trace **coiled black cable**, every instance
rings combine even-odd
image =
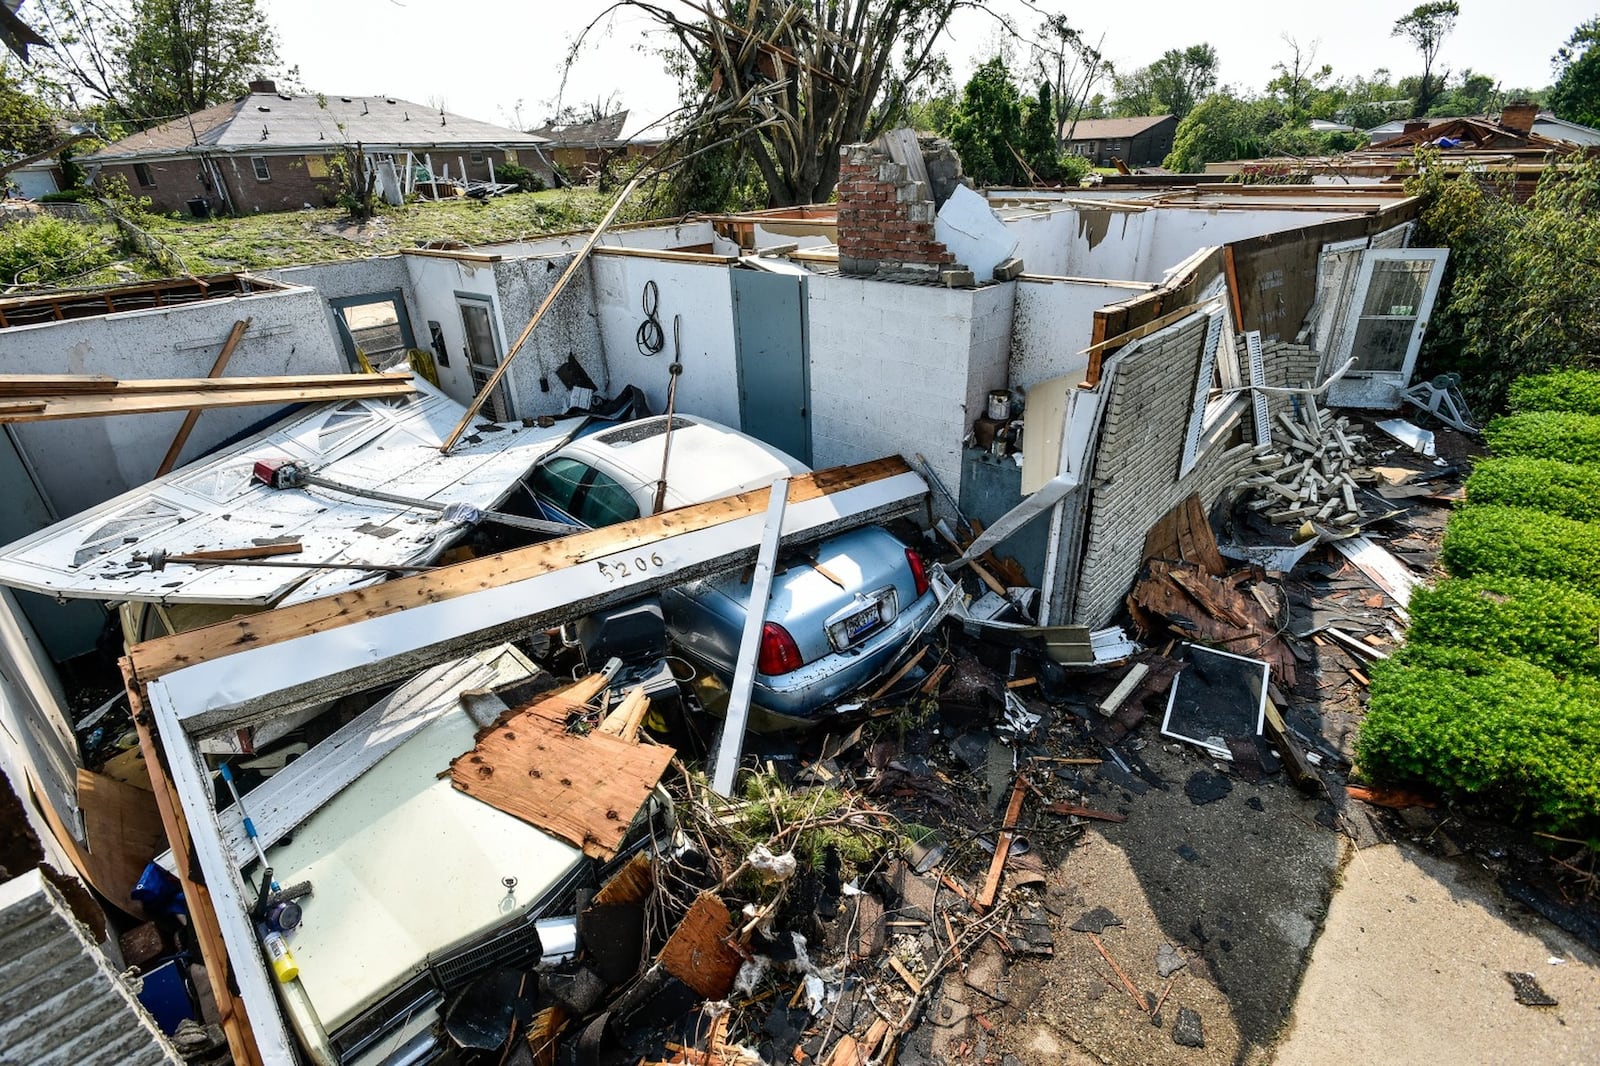
[[[665,344],[664,332],[657,315],[659,299],[658,287],[654,280],[648,280],[644,285],[642,302],[645,318],[636,331],[636,345],[643,355],[652,356],[661,352]]]

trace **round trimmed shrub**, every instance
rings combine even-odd
[[[1429,589],[1418,589],[1408,605],[1412,618],[1407,640],[1412,644],[1473,649],[1525,660],[1561,676],[1577,676],[1600,681],[1600,597],[1589,595],[1560,582],[1506,575],[1448,579]]]
[[[1508,392],[1508,407],[1513,412],[1550,411],[1600,415],[1600,371],[1570,369],[1519,378],[1510,385]]]
[[[1600,525],[1582,522],[1532,509],[1491,505],[1471,505],[1460,510],[1448,522],[1440,555],[1451,574],[1458,577],[1493,574],[1543,578],[1571,584],[1585,592],[1600,593]]]
[[[1600,463],[1600,416],[1565,412],[1538,411],[1493,419],[1485,429],[1484,437],[1491,450],[1500,456],[1518,456],[1561,460],[1576,463]]]
[[[1600,521],[1600,466],[1587,466],[1555,460],[1513,457],[1485,459],[1477,464],[1465,484],[1467,498],[1471,504],[1489,504],[1536,509],[1580,521]]]

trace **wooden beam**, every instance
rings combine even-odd
[[[1078,354],[1091,354],[1115,347],[1120,347],[1154,333],[1200,310],[1206,303],[1205,302],[1190,304],[1159,316],[1141,325],[1135,327],[1119,335],[1108,338],[1080,351]]]
[[[189,411],[162,461],[155,472],[155,478],[163,477],[174,467],[178,458],[201,414],[201,409],[196,408]],[[253,319],[249,316],[235,322],[207,376],[211,379],[221,378],[236,348]]]
[[[620,209],[641,182],[643,175],[633,178],[621,191],[602,220],[594,229],[581,249],[556,282],[517,339],[488,380],[481,388],[459,422],[440,447],[440,451],[448,453],[462,436],[494,390],[533,331],[590,255],[600,238],[615,218]]]
[[[243,1001],[229,988],[230,963],[209,893],[190,867],[192,844],[181,806],[174,793],[172,780],[166,772],[163,754],[151,727],[151,720],[144,703],[142,690],[133,677],[131,663],[125,657],[121,662],[136,731],[149,771],[157,807],[173,853],[175,865],[215,1002],[233,1060],[239,1066],[261,1066],[262,1061]]]
[[[711,787],[719,796],[731,796],[740,761],[756,671],[756,665],[777,559],[781,530],[788,499],[789,479],[783,476],[771,484],[761,543],[757,555],[743,629],[723,723],[709,770]]]
[[[985,882],[977,898],[973,903],[974,909],[981,913],[987,911],[993,906],[1015,834],[1013,830],[1019,818],[1028,783],[1026,773],[1018,772],[1002,825],[1002,831],[997,835],[994,853]]]
[[[669,261],[701,263],[719,265],[728,265],[738,262],[739,256],[704,252],[695,252],[633,248],[610,246],[597,246],[592,253],[596,256],[642,258]]]
[[[372,375],[338,373],[331,374],[234,377],[230,378],[119,379],[96,376],[59,375],[0,375],[0,394],[24,398],[49,398],[57,393],[86,393],[94,395],[141,396],[188,392],[227,392],[303,388],[307,389],[348,387],[371,383]],[[390,383],[410,383],[414,376],[408,372],[381,374],[380,380]],[[52,387],[61,382],[67,383],[63,389]]]
[[[358,380],[335,386],[260,388],[221,391],[203,390],[153,393],[148,395],[88,394],[42,397],[33,401],[0,404],[0,422],[31,422],[259,405],[284,405],[370,398],[398,397],[414,394],[415,388],[408,380],[391,382],[381,380],[387,375],[350,375],[351,379],[364,376],[368,382]]]
[[[423,667],[689,579],[742,566],[754,557],[769,493],[763,489],[463,563],[134,645],[129,652],[140,681],[170,684],[187,723],[200,719],[219,729],[315,703],[334,691],[353,692],[413,674]],[[799,543],[910,512],[921,505],[928,487],[898,456],[871,463],[819,472],[792,480],[781,543]]]

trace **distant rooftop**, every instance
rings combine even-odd
[[[545,144],[547,139],[390,96],[299,95],[277,92],[272,82],[256,82],[250,95],[148,129],[117,141],[84,159],[95,162],[123,161],[170,156],[198,147],[220,152],[265,153],[304,150],[329,150],[343,143],[360,141],[369,149],[417,146],[481,147],[530,146]]]
[[[1097,140],[1130,138],[1174,117],[1169,114],[1103,119],[1083,119],[1073,123],[1062,123],[1063,134],[1070,130],[1072,140]]]

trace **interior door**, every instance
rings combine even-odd
[[[475,394],[481,392],[500,365],[501,351],[491,303],[486,299],[458,297],[458,305],[462,322],[467,357]],[[496,387],[484,407],[493,421],[502,422],[511,420],[513,416],[503,382]]]
[[[1333,369],[1354,358],[1352,368],[1330,388],[1329,401],[1340,406],[1387,409],[1399,406],[1403,389],[1409,385],[1449,252],[1444,249],[1370,249],[1364,252],[1354,291],[1338,335],[1338,348],[1332,352]]]
[[[805,278],[792,275],[737,269],[730,272],[734,301],[741,430],[809,464],[811,451]]]

